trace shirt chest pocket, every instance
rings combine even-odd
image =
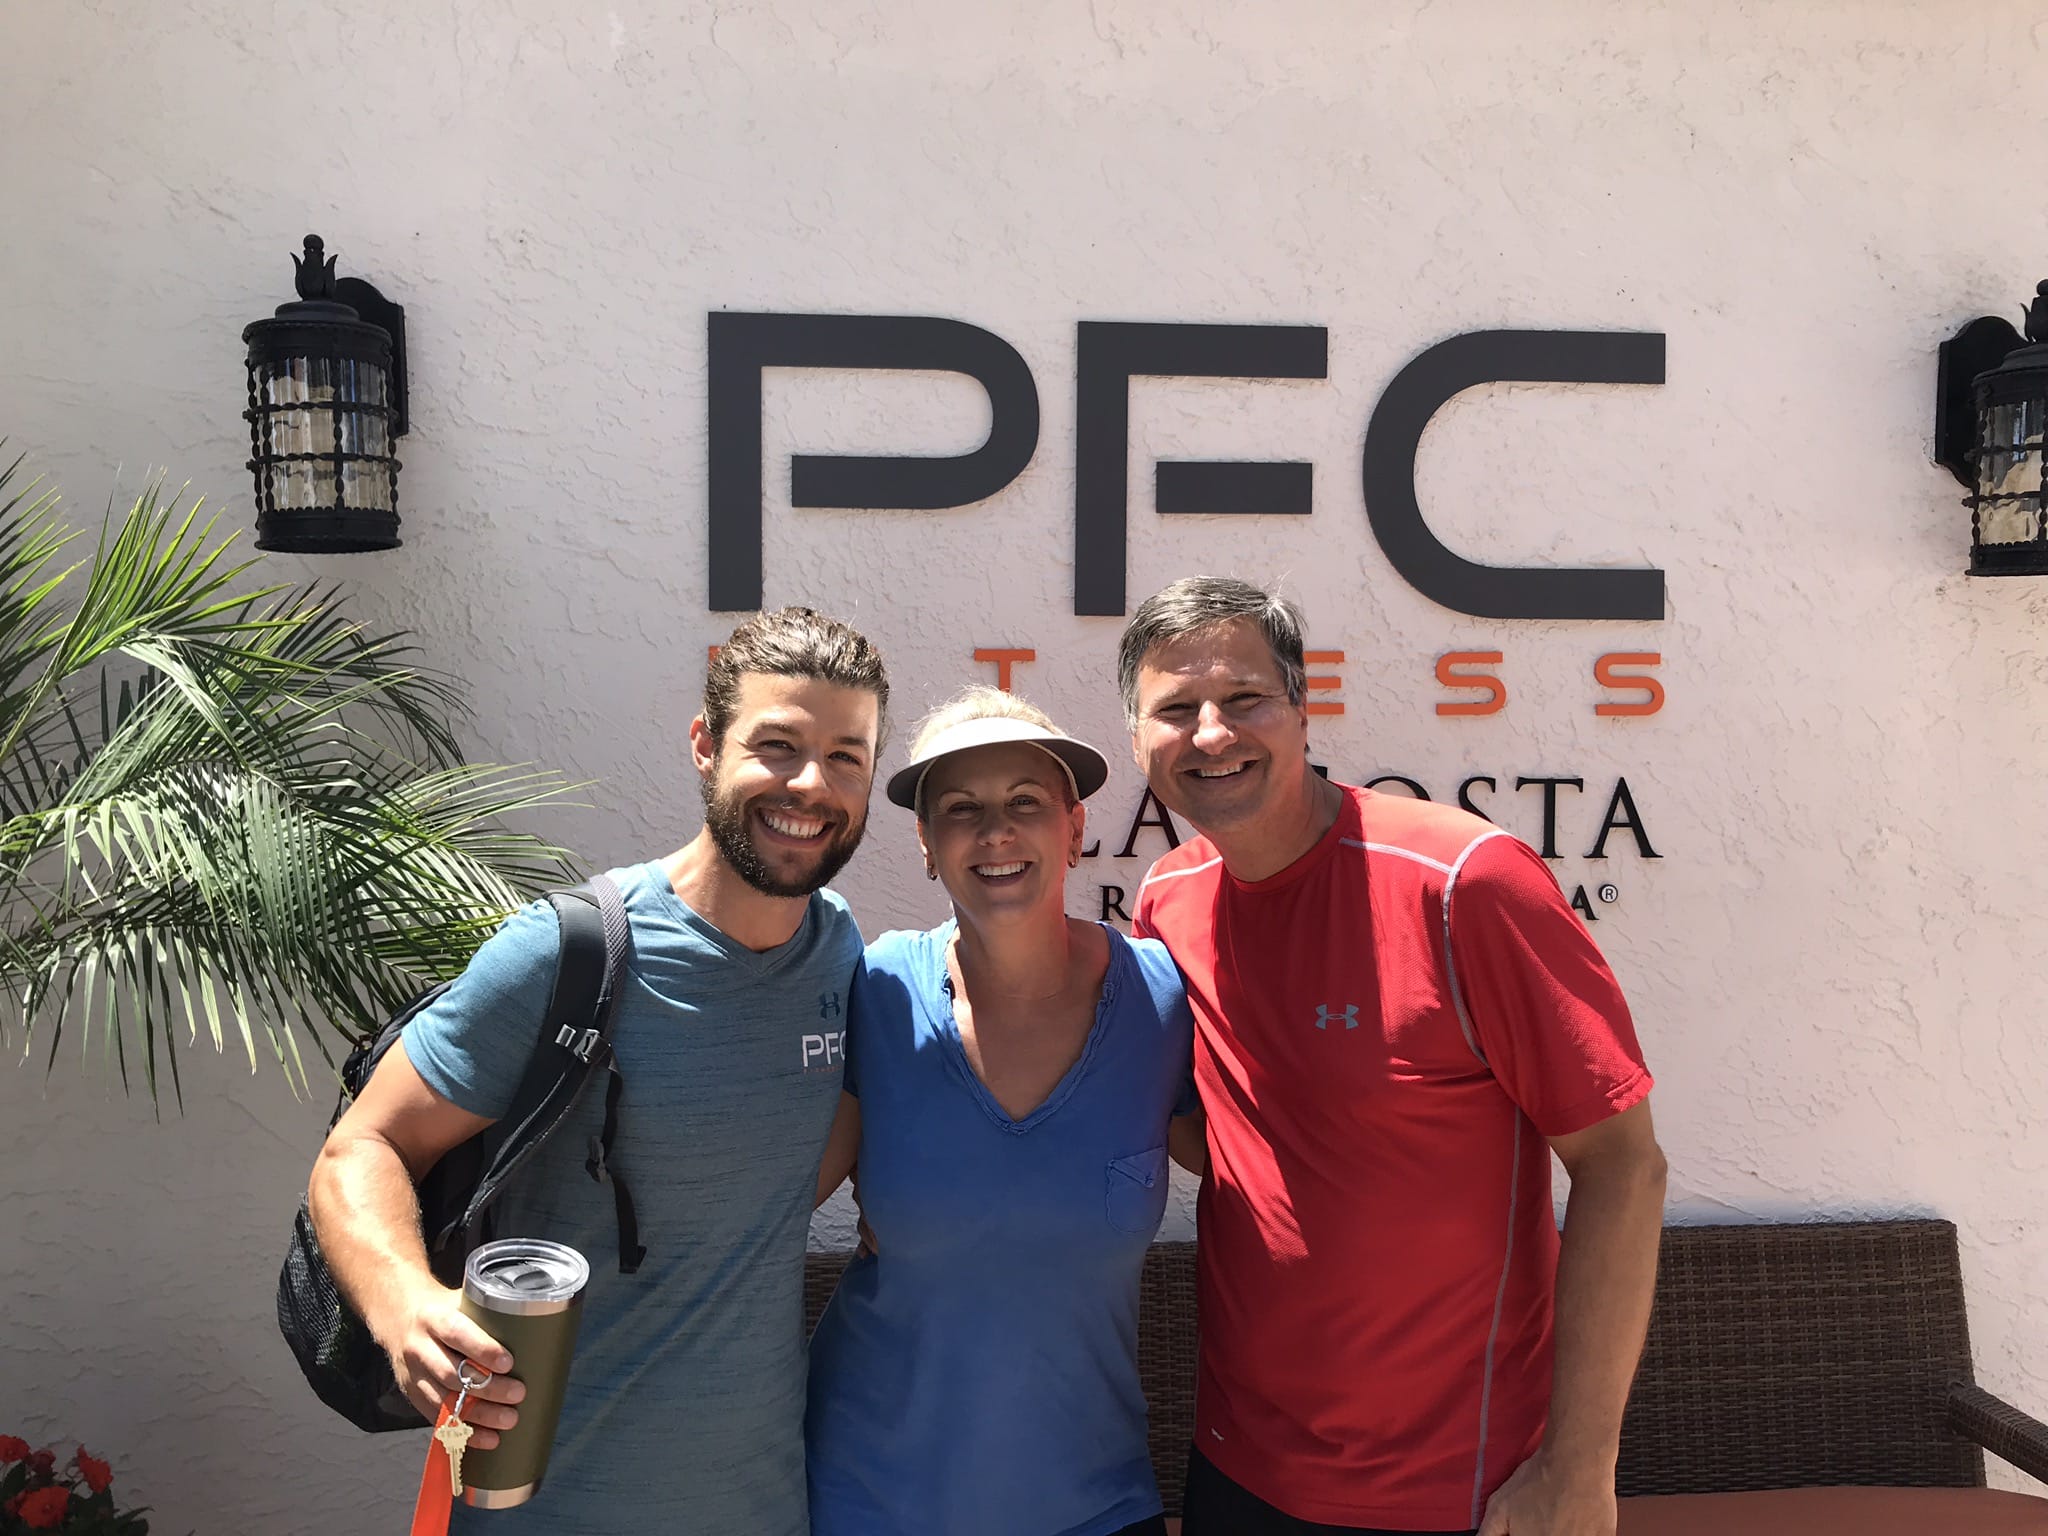
[[[1111,1228],[1126,1234],[1150,1236],[1162,1220],[1168,1190],[1167,1149],[1162,1146],[1132,1156],[1112,1158],[1106,1168],[1106,1218]]]

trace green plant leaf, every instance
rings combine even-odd
[[[546,770],[467,763],[457,733],[466,711],[458,682],[424,664],[406,635],[373,633],[346,617],[339,588],[266,584],[207,519],[153,482],[122,516],[109,515],[89,559],[59,568],[59,556],[84,538],[60,519],[53,492],[12,486],[20,461],[0,471],[0,997],[0,1047],[45,1049],[53,1067],[68,1029],[82,1058],[102,1060],[157,1099],[166,1078],[178,1090],[177,1038],[276,1062],[297,1091],[310,1087],[302,1035],[327,1063],[423,987],[453,975],[511,907],[575,876],[566,853],[507,821],[565,803],[577,787]]]

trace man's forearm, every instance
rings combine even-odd
[[[404,1310],[408,1296],[422,1284],[434,1283],[421,1232],[419,1207],[414,1185],[397,1150],[373,1137],[355,1137],[322,1149],[309,1184],[309,1205],[320,1246],[341,1293],[387,1349],[393,1346],[382,1334]]]
[[[1665,1188],[1665,1162],[1654,1144],[1630,1157],[1583,1167],[1573,1176],[1562,1234],[1555,1293],[1555,1358],[1552,1394],[1543,1447],[1549,1458],[1611,1475],[1617,1452],[1624,1407],[1645,1336],[1653,1294]]]
[[[390,1358],[395,1381],[409,1401],[428,1421],[459,1387],[458,1361],[469,1358],[493,1376],[471,1399],[467,1419],[475,1431],[475,1449],[486,1450],[498,1444],[498,1433],[515,1423],[523,1385],[505,1375],[514,1363],[503,1347],[459,1309],[459,1293],[441,1285],[431,1272],[421,1235],[418,1202],[408,1164],[392,1144],[373,1133],[348,1136],[346,1120],[318,1159],[308,1190],[316,1236],[340,1291]]]

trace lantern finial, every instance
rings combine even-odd
[[[2037,284],[2036,297],[2026,312],[2025,335],[2029,341],[2039,344],[2048,343],[2048,280]]]
[[[334,300],[336,257],[324,257],[324,243],[320,237],[309,233],[304,238],[304,256],[294,255],[296,292],[301,300]]]

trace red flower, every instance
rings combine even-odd
[[[54,1452],[47,1448],[34,1452],[28,1459],[32,1471],[45,1479],[53,1475],[55,1464]]]
[[[91,1456],[81,1444],[76,1453],[77,1466],[84,1481],[93,1494],[105,1492],[111,1484],[111,1467],[108,1462]]]
[[[71,1495],[67,1488],[53,1486],[28,1492],[21,1500],[18,1511],[22,1523],[34,1530],[54,1530],[64,1521]]]
[[[16,1462],[28,1460],[31,1453],[31,1448],[26,1441],[14,1436],[0,1436],[0,1462]]]

